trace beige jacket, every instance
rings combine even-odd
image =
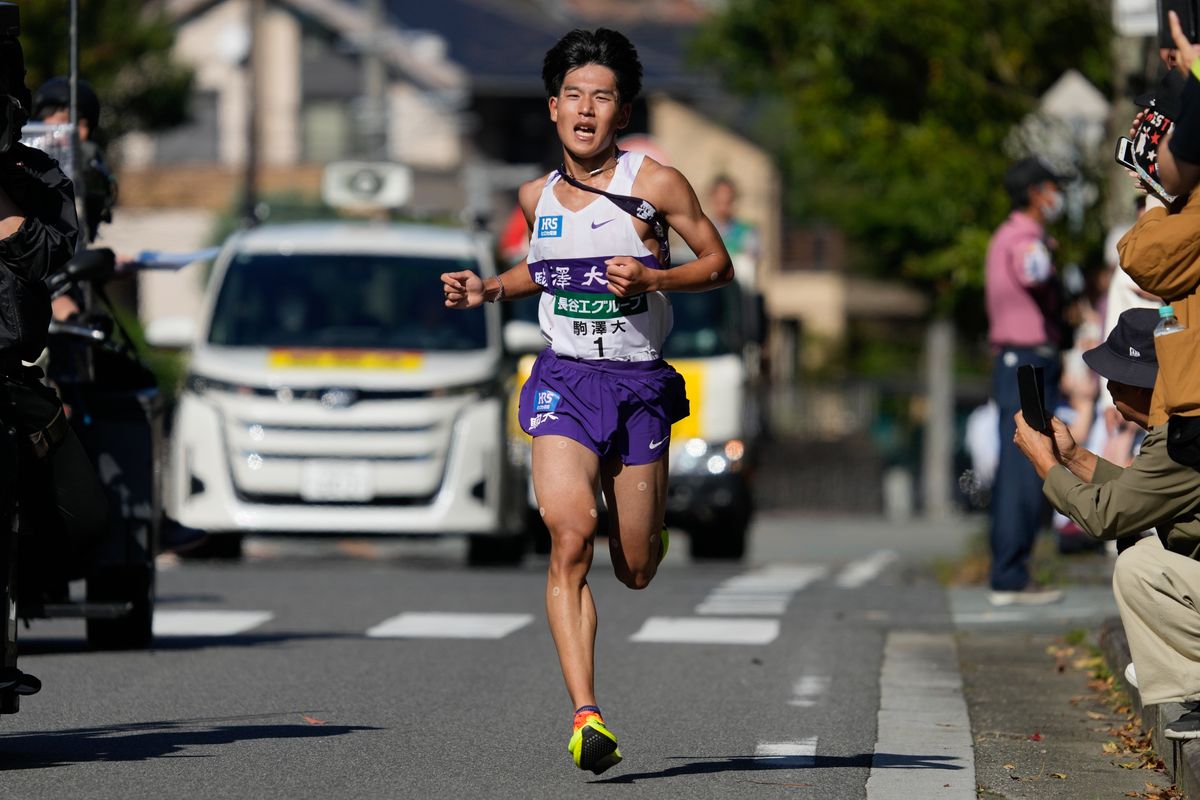
[[[1195,191],[1180,211],[1172,213],[1161,207],[1148,210],[1118,243],[1121,265],[1138,286],[1170,303],[1186,330],[1156,339],[1155,345],[1159,371],[1150,413],[1150,426],[1164,426],[1171,414],[1200,416],[1200,297],[1196,294],[1200,285],[1200,191]]]

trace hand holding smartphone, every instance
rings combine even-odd
[[[1017,376],[1022,416],[1030,427],[1045,435],[1052,435],[1051,414],[1045,409],[1044,368],[1027,364],[1018,366]]]

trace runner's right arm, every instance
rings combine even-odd
[[[452,308],[476,308],[486,301],[519,299],[538,294],[543,288],[534,282],[529,270],[527,260],[523,260],[495,278],[481,279],[472,271],[445,273],[441,276],[444,285],[445,305]],[[521,185],[519,192],[519,203],[526,220],[528,228],[532,231],[537,202],[546,179],[545,176]]]

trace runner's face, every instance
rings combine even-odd
[[[594,64],[588,64],[567,72],[558,96],[549,99],[550,115],[565,148],[578,159],[587,159],[601,155],[607,156],[611,151],[617,132],[628,125],[631,106],[621,102],[617,91],[615,74],[609,68]]]

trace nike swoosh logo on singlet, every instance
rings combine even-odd
[[[605,220],[598,223],[593,221],[591,224],[591,228],[594,230],[613,221],[613,217],[609,219]]]

